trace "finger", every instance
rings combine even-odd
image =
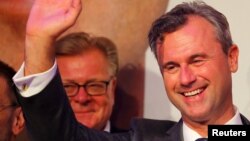
[[[67,20],[71,23],[68,24],[74,24],[78,16],[80,15],[82,8],[81,0],[72,0],[71,2],[71,6],[68,11],[66,19],[67,18],[69,19]]]

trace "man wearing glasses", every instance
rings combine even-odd
[[[80,123],[90,128],[112,132],[118,132],[119,130],[112,125],[109,120],[112,112],[114,102],[114,98],[116,83],[116,78],[118,67],[118,56],[117,52],[116,47],[112,41],[106,38],[102,37],[95,37],[83,32],[79,32],[75,33],[72,33],[65,36],[56,41],[55,45],[56,51],[56,57],[58,66],[67,95],[72,108],[76,118]]]
[[[23,130],[24,126],[24,120],[21,108],[17,102],[15,95],[16,92],[14,87],[13,86],[12,77],[14,76],[15,72],[13,69],[6,64],[1,61],[0,62],[0,141],[14,141],[19,133]]]

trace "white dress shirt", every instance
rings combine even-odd
[[[197,132],[188,127],[185,123],[184,121],[183,123],[183,135],[184,141],[194,141],[199,138],[202,138]],[[232,118],[224,125],[240,125],[244,124],[242,123],[239,111],[236,106],[234,107],[236,112],[233,118]]]
[[[21,95],[24,97],[29,97],[39,93],[40,92],[46,87],[53,78],[55,76],[57,69],[57,65],[56,60],[54,64],[49,70],[48,70],[42,73],[35,74],[27,76],[24,76],[24,62],[18,71],[13,78],[13,80],[16,86],[19,90]]]

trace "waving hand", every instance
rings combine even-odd
[[[53,43],[56,38],[57,37],[75,23],[76,20],[81,10],[81,0],[35,0],[30,13],[27,24],[26,29],[25,55],[25,75],[28,75],[36,73],[42,72],[48,69],[53,65],[54,61],[54,52]]]

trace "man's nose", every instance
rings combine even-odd
[[[84,88],[85,87],[80,87],[78,93],[74,96],[74,100],[81,103],[84,103],[90,100],[91,96],[89,95],[88,94]]]
[[[181,85],[186,86],[187,86],[191,84],[196,80],[196,76],[193,70],[188,66],[183,66],[182,68],[181,66],[180,77],[180,81]]]

